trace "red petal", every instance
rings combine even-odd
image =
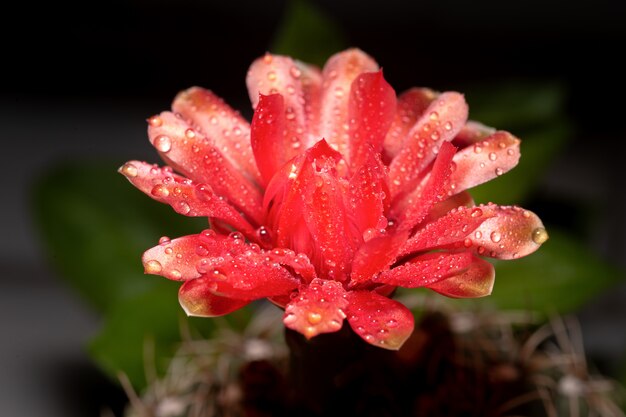
[[[313,239],[313,253],[309,254],[314,261],[315,266],[322,276],[343,281],[349,272],[349,267],[353,252],[354,241],[349,233],[348,221],[343,201],[343,190],[337,178],[336,173],[324,171],[319,172],[308,164],[304,169],[312,171],[307,181],[304,196],[304,208],[303,215],[304,219]]]
[[[143,255],[142,260],[146,273],[160,275],[173,280],[188,280],[200,277],[204,271],[199,270],[202,260],[207,258],[242,253],[249,250],[249,246],[244,243],[243,239],[232,239],[225,236],[217,235],[213,230],[206,230],[202,234],[185,236],[172,240],[162,238],[160,244],[146,251]]]
[[[152,118],[148,131],[152,143],[166,162],[187,177],[199,182],[208,183],[219,195],[228,199],[231,203],[257,223],[261,224],[262,214],[262,199],[261,195],[254,185],[225,158],[215,144],[198,132],[192,129],[185,121],[169,112],[164,112],[159,116]],[[151,122],[158,117],[158,123]]]
[[[467,192],[463,191],[448,198],[434,205],[430,211],[428,215],[424,220],[424,223],[429,223],[447,214],[453,209],[455,209],[461,206],[468,207],[472,207],[476,205],[471,195]]]
[[[365,53],[357,49],[350,49],[334,55],[327,62],[323,70],[323,77],[319,136],[326,139],[333,147],[347,157],[349,148],[348,133],[349,126],[348,107],[351,85],[358,75],[365,72],[377,71],[378,67],[375,61]]]
[[[192,87],[178,94],[172,105],[172,111],[180,114],[193,125],[194,129],[200,132],[212,142],[218,149],[222,150],[224,157],[236,167],[244,171],[249,179],[259,183],[260,175],[256,165],[250,144],[250,125],[240,114],[229,106],[220,98],[210,91],[199,87]]]
[[[289,143],[290,148],[298,153],[303,151],[320,138],[315,133],[319,108],[321,89],[321,74],[319,69],[293,60],[289,57],[267,54],[265,56],[256,60],[249,69],[246,81],[252,104],[255,109],[259,101],[259,94],[264,95],[281,94],[284,98],[284,109],[283,113],[286,119],[285,127],[288,131],[285,136],[294,142]]]
[[[196,184],[190,180],[175,174],[168,168],[159,168],[155,165],[137,161],[131,161],[122,166],[119,170],[132,184],[155,200],[171,205],[178,213],[188,216],[204,216],[216,218],[222,220],[250,237],[255,237],[255,232],[251,225],[231,206],[216,195],[210,186],[203,184]]]
[[[493,128],[487,126],[475,121],[469,120],[453,140],[453,144],[458,147],[463,148],[472,145],[477,142],[480,142],[497,131]]]
[[[179,303],[188,316],[207,317],[216,317],[225,315],[245,306],[250,302],[246,300],[236,300],[218,296],[212,293],[209,289],[211,280],[206,277],[201,277],[193,280],[186,281],[179,289]]]
[[[410,239],[402,250],[402,254],[434,248],[448,248],[453,249],[464,248],[480,255],[503,259],[513,259],[527,255],[533,252],[548,239],[547,233],[540,219],[532,212],[514,206],[499,206],[491,203],[472,208],[460,207],[421,229]]]
[[[347,310],[347,318],[353,330],[364,340],[372,345],[392,350],[398,350],[414,330],[414,319],[412,314],[405,306],[398,302],[370,291],[354,291],[347,294],[347,298],[350,303]]]
[[[396,109],[396,98],[395,91],[386,81],[383,76],[382,70],[377,72],[360,74],[351,85],[348,107],[350,146],[349,162],[351,166],[357,168],[367,161],[369,157],[370,148],[379,154],[382,150],[384,139],[391,125]]]
[[[299,293],[286,307],[283,320],[286,327],[299,332],[309,339],[319,334],[335,332],[341,328],[346,315],[344,311],[348,304],[345,295],[345,291],[339,282],[320,279],[315,279],[307,286],[302,288]]]
[[[373,278],[373,282],[386,284],[408,288],[415,288],[428,286],[464,271],[468,268],[474,259],[470,252],[447,253],[448,252],[435,252],[422,255],[412,259],[405,263],[390,270],[384,272],[377,277]]]
[[[274,262],[262,252],[247,251],[242,254],[234,256],[225,256],[217,262],[210,262],[215,260],[211,258],[205,267],[206,276],[211,278],[211,283],[208,288],[212,292],[217,295],[230,298],[248,300],[277,296],[289,293],[300,285],[300,281],[292,276],[286,269],[282,268],[278,262]]]
[[[314,267],[307,256],[301,253],[297,254],[292,250],[280,248],[276,248],[265,253],[271,260],[289,268],[296,274],[302,277],[305,282],[309,282],[316,278],[316,272]]]
[[[386,235],[369,240],[359,247],[353,258],[350,286],[354,286],[360,283],[367,281],[378,273],[387,269],[396,260],[399,250],[406,241],[407,233],[399,232],[401,233],[390,235]]]
[[[468,108],[462,95],[454,92],[447,92],[440,95],[428,108],[411,130],[403,148],[397,156],[391,161],[389,174],[391,181],[390,187],[393,196],[414,189],[417,181],[425,168],[432,162],[443,142],[452,140],[463,126],[467,118]]]
[[[387,227],[387,219],[384,214],[389,204],[389,195],[386,170],[380,159],[379,155],[370,150],[368,160],[354,174],[350,180],[349,191],[346,206],[350,208],[349,213],[350,219],[355,225],[359,233],[363,238],[366,241],[380,234],[380,231]]]
[[[456,298],[472,298],[483,297],[491,294],[495,279],[495,270],[492,264],[484,260],[475,257],[469,268],[463,272],[456,275],[429,285],[429,288],[445,296]]]
[[[466,148],[457,153],[454,158],[455,169],[450,178],[448,194],[452,195],[488,181],[507,172],[517,165],[520,157],[519,146],[520,140],[507,132],[500,131],[493,134],[484,140]]]
[[[448,142],[443,142],[437,156],[437,158],[423,188],[420,187],[408,196],[404,204],[405,208],[400,212],[392,208],[392,216],[398,219],[400,230],[410,230],[415,226],[422,222],[434,205],[443,200],[451,171],[451,164],[456,148]]]
[[[431,103],[437,96],[435,92],[426,88],[412,88],[402,93],[398,98],[396,111],[394,118],[384,141],[384,146],[386,157],[391,158],[395,157],[400,151],[404,145],[405,140],[410,130]]]

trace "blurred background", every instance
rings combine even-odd
[[[107,294],[139,294],[151,284],[141,283],[140,249],[164,234],[176,235],[179,225],[169,225],[128,244],[117,253],[105,253],[112,245],[118,246],[116,230],[141,229],[141,197],[114,171],[128,159],[158,160],[147,140],[145,118],[166,109],[177,92],[194,84],[210,88],[249,118],[251,112],[244,81],[250,62],[267,51],[292,52],[297,57],[322,64],[329,52],[354,45],[372,55],[384,69],[386,78],[398,93],[414,85],[466,92],[471,117],[512,132],[528,142],[529,162],[521,169],[533,182],[518,178],[477,192],[500,204],[516,201],[537,212],[557,237],[562,232],[565,249],[554,246],[556,255],[568,253],[565,285],[543,288],[548,312],[575,312],[581,321],[589,355],[603,372],[626,381],[626,288],[621,271],[626,267],[626,202],[623,155],[626,150],[626,128],[623,122],[624,70],[618,62],[626,40],[626,3],[600,0],[573,3],[565,0],[510,2],[401,1],[313,0],[307,4],[285,1],[131,0],[102,2],[59,2],[13,4],[4,14],[0,90],[0,132],[4,157],[0,289],[0,405],[3,416],[97,416],[103,408],[119,413],[125,401],[121,391],[90,358],[95,357],[110,371],[120,362],[108,361],[111,342],[101,334],[118,335],[110,323],[138,313],[145,305],[131,301],[122,307],[112,306]],[[137,287],[120,289],[115,284],[124,281],[118,262],[133,265]],[[546,276],[533,278],[545,282],[558,281],[549,266],[541,269]],[[172,305],[176,286],[166,287]],[[115,217],[131,226],[116,226]],[[111,287],[102,288],[103,275]],[[177,216],[166,210],[167,220]],[[103,203],[94,212],[93,202]]]

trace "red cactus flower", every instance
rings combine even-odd
[[[210,317],[227,314],[256,299],[267,298],[285,309],[284,324],[308,337],[339,330],[345,321],[368,343],[388,349],[398,349],[413,331],[413,316],[406,307],[388,297],[396,287],[426,287],[449,297],[481,297],[491,293],[495,268],[481,257],[511,259],[529,254],[548,238],[539,217],[521,208],[491,204],[476,206],[466,190],[501,175],[515,166],[519,158],[519,140],[507,132],[497,131],[467,120],[468,109],[463,96],[455,92],[438,93],[424,88],[413,88],[397,97],[372,58],[355,48],[332,56],[322,70],[287,57],[267,54],[253,63],[246,79],[255,113],[251,124],[210,91],[195,87],[178,94],[171,109],[149,119],[148,137],[168,166],[163,168],[137,161],[128,162],[119,170],[140,190],[184,215],[209,217],[210,228],[198,234],[171,240],[165,238],[142,256],[146,272],[182,282],[178,301],[189,315]]]

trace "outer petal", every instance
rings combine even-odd
[[[323,70],[323,77],[319,136],[323,138],[344,156],[348,157],[349,143],[349,126],[348,105],[351,87],[353,82],[360,73],[378,71],[378,66],[374,60],[363,52],[357,49],[349,49],[333,56],[328,60]]]
[[[205,184],[197,184],[188,179],[175,174],[168,168],[159,168],[155,165],[137,161],[130,161],[120,168],[119,172],[123,174],[134,185],[153,199],[171,205],[178,213],[188,216],[205,216],[220,219],[250,237],[255,237],[255,232],[251,225],[231,206],[214,193],[212,188]]]
[[[484,140],[465,148],[456,154],[453,160],[455,169],[450,178],[448,194],[452,195],[486,182],[503,174],[516,166],[520,157],[519,145],[521,141],[508,132],[500,131],[491,135]]]
[[[273,261],[288,268],[301,277],[305,282],[309,282],[317,277],[315,269],[307,256],[301,253],[297,254],[290,249],[276,248],[270,251],[266,251],[265,254]]]
[[[280,94],[284,97],[284,107],[283,114],[286,119],[287,138],[292,141],[289,146],[296,154],[305,150],[310,144],[320,139],[315,133],[320,100],[321,84],[321,72],[316,68],[293,60],[289,57],[269,54],[256,60],[249,69],[246,81],[252,104],[255,109],[259,101],[259,94],[263,95]]]
[[[242,300],[236,300],[218,296],[213,294],[209,289],[212,280],[206,276],[187,281],[179,288],[179,303],[188,316],[207,317],[216,317],[228,314],[246,305],[250,301]]]
[[[384,79],[382,70],[377,72],[360,74],[351,85],[348,107],[350,146],[349,162],[353,167],[357,167],[366,162],[369,157],[370,147],[377,154],[381,152],[384,140],[393,119],[396,108],[396,98],[395,91]]]
[[[398,98],[394,119],[384,140],[384,148],[386,157],[390,159],[396,156],[402,148],[410,130],[428,107],[437,96],[435,92],[426,88],[412,88],[402,93]]]
[[[309,285],[302,288],[297,296],[287,304],[283,320],[286,327],[290,328],[299,332],[309,339],[319,334],[334,332],[340,329],[346,316],[344,311],[348,304],[343,287],[339,282],[319,279],[315,279]]]
[[[347,294],[349,305],[347,311],[347,318],[351,327],[363,340],[375,346],[391,350],[398,350],[414,330],[414,319],[412,314],[405,306],[398,302],[370,291],[354,291]]]
[[[411,130],[403,148],[391,162],[389,175],[391,180],[390,188],[393,196],[414,189],[417,181],[425,168],[432,162],[443,142],[452,140],[464,125],[467,118],[468,108],[462,95],[454,92],[447,92],[440,95],[428,108]]]
[[[203,259],[210,257],[217,257],[230,256],[242,253],[250,249],[240,234],[232,234],[241,238],[235,239],[217,234],[212,230],[206,230],[200,234],[186,236],[171,240],[167,238],[162,238],[160,244],[146,251],[143,255],[142,260],[146,273],[160,275],[173,280],[188,280],[200,277],[204,272],[201,268]]]
[[[485,139],[497,131],[493,128],[478,122],[470,120],[465,125],[453,140],[454,145],[463,148],[472,145]]]
[[[434,252],[419,256],[403,264],[385,272],[372,279],[373,282],[380,283],[408,288],[426,287],[467,270],[475,259],[470,252],[460,252],[456,253],[440,252]]]
[[[218,149],[222,150],[224,157],[236,167],[243,170],[248,178],[259,183],[260,175],[255,163],[250,143],[250,125],[240,114],[229,106],[220,98],[210,91],[199,87],[193,87],[179,93],[172,104],[172,110],[181,115],[192,124],[194,128],[212,141]]]
[[[457,249],[464,248],[480,255],[503,259],[513,259],[527,255],[533,252],[548,239],[547,233],[540,219],[532,212],[513,206],[499,206],[491,203],[472,208],[460,207],[421,229],[408,241],[402,250],[402,254],[407,254],[428,249],[441,248]]]
[[[436,160],[423,188],[421,187],[409,195],[403,205],[404,209],[399,212],[393,206],[392,211],[392,215],[398,219],[400,230],[410,230],[415,226],[422,222],[434,205],[443,200],[451,172],[451,165],[456,148],[448,142],[444,142],[439,151]]]
[[[479,258],[474,258],[474,260],[468,269],[456,275],[429,285],[429,288],[446,296],[456,298],[472,298],[483,297],[491,294],[495,279],[495,270],[492,264]]]
[[[251,219],[260,224],[262,216],[262,198],[260,193],[253,184],[248,181],[245,176],[226,160],[217,146],[198,132],[191,128],[187,122],[169,112],[165,112],[160,115],[152,118],[148,130],[151,142],[166,162],[184,175],[196,181],[207,183],[221,196],[225,197],[234,205]]]
[[[452,210],[457,208],[461,206],[468,207],[472,207],[476,205],[471,195],[467,192],[463,191],[448,198],[434,205],[430,211],[428,215],[424,220],[424,223],[428,223],[432,222],[448,213]]]

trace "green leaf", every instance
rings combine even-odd
[[[142,252],[155,245],[161,235],[175,236],[196,233],[206,227],[206,219],[191,219],[178,215],[169,207],[152,200],[136,189],[122,176],[116,172],[117,164],[93,164],[83,163],[59,166],[41,178],[34,190],[34,212],[36,220],[52,261],[65,279],[99,310],[105,311],[119,302],[145,293],[155,288],[162,278],[144,275],[141,260]]]
[[[558,121],[540,129],[536,129],[522,136],[520,162],[514,169],[501,176],[470,190],[472,195],[477,203],[495,202],[499,204],[522,204],[529,198],[537,183],[548,168],[551,162],[563,147],[571,135],[570,125],[563,121]]]
[[[478,300],[454,300],[453,303],[460,303],[467,307],[467,303],[483,303],[503,309],[522,310],[530,310],[548,314],[571,312],[583,305],[602,292],[624,279],[624,274],[601,260],[573,238],[560,231],[549,229],[550,239],[535,253],[519,260],[494,262],[496,270],[496,281],[492,295]]]
[[[289,1],[281,24],[277,30],[271,51],[277,54],[287,55],[306,62],[322,66],[328,57],[337,52],[346,48],[347,44],[345,37],[337,24],[310,1],[300,0]]]

